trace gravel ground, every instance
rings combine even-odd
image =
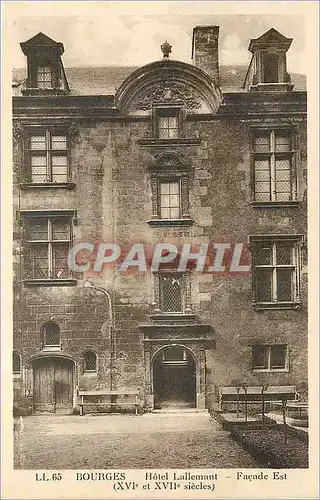
[[[223,429],[205,413],[184,416],[147,414],[142,416],[114,415],[63,416],[49,415],[23,417],[21,431],[21,419],[15,419],[15,468],[30,469],[101,469],[120,468],[124,469],[147,468],[256,468],[260,465],[231,438],[229,433]]]

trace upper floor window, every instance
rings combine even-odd
[[[181,216],[181,210],[180,187],[180,180],[171,180],[162,181],[162,179],[159,183],[159,209],[161,219],[179,219]]]
[[[254,296],[254,301],[262,307],[272,306],[273,304],[284,305],[293,305],[299,303],[300,299],[300,258],[299,235],[295,240],[287,239],[285,237],[274,240],[270,238],[265,240],[261,239],[252,242],[253,264]]]
[[[276,202],[280,203],[296,201],[296,182],[295,159],[294,136],[290,130],[280,129],[274,129],[270,130],[254,130],[253,135],[253,197],[255,202]]]
[[[182,275],[168,273],[164,273],[160,275],[160,307],[163,312],[183,312],[183,282]]]
[[[15,351],[13,351],[12,357],[13,375],[17,375],[15,376],[21,375],[21,358],[20,354]]]
[[[179,137],[179,127],[178,116],[176,115],[164,115],[158,117],[158,130],[159,138],[162,139],[174,139]]]
[[[35,184],[50,183],[65,183],[69,182],[68,152],[67,137],[64,131],[39,130],[28,134],[26,141],[26,168],[27,180]]]
[[[38,66],[37,69],[37,88],[42,89],[51,89],[53,86],[53,70],[51,66]]]
[[[69,217],[31,217],[26,220],[27,242],[26,269],[27,276],[32,279],[62,279],[70,276],[70,271],[68,265],[68,256],[71,240],[71,221]]]
[[[61,341],[60,328],[58,324],[52,321],[47,322],[42,328],[43,344],[43,348],[47,350],[51,350],[60,349],[61,347]]]
[[[288,346],[281,344],[275,344],[273,345],[252,345],[252,369],[255,371],[288,371]]]
[[[183,124],[183,110],[182,105],[171,105],[155,105],[153,108],[153,128],[154,136],[160,139],[177,139],[182,136]]]

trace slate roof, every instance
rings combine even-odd
[[[127,76],[138,68],[126,66],[108,66],[106,67],[81,67],[65,68],[66,75],[71,91],[71,95],[114,95],[116,91]],[[220,87],[223,92],[239,92],[244,91],[242,87],[247,70],[247,66],[220,66]],[[306,90],[306,79],[305,75],[295,73],[291,73],[291,80],[294,87],[294,91],[302,91]],[[22,83],[26,77],[26,69],[15,69],[13,72],[13,80],[18,83]]]

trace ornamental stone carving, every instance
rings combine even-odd
[[[201,99],[199,94],[192,88],[181,82],[166,80],[158,82],[147,87],[147,89],[142,89],[134,99],[131,105],[132,109],[143,110],[147,110],[151,108],[153,103],[167,103],[181,101],[184,103],[187,109],[199,109],[201,106]]]

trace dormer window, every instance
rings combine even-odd
[[[291,80],[286,68],[287,64],[287,52],[290,47],[292,42],[292,38],[287,38],[276,30],[272,28],[257,39],[251,39],[249,46],[249,50],[252,54],[252,58],[249,66],[243,87],[247,90],[252,91],[290,91],[294,88],[291,84]]]
[[[37,88],[42,89],[51,89],[53,86],[53,71],[51,67],[49,66],[38,66],[37,71]]]
[[[27,41],[20,44],[23,52],[27,57],[27,74],[26,87],[22,92],[23,95],[57,95],[69,93],[70,90],[68,85],[61,57],[64,52],[64,48],[62,42],[57,42],[42,33],[39,33]]]

